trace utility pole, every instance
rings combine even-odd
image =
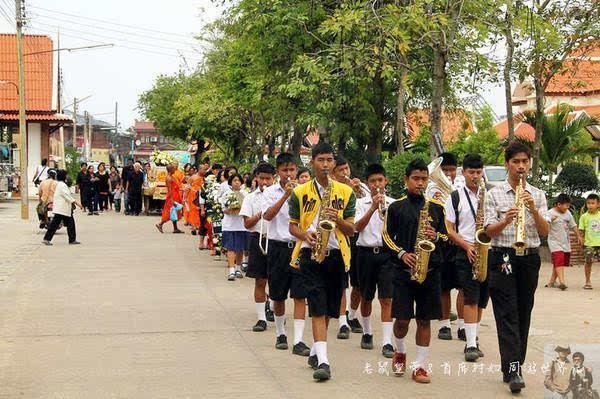
[[[89,123],[89,113],[86,111],[84,111],[84,115],[85,121],[83,128],[83,146],[82,153],[84,157],[84,159],[87,163],[89,161],[88,152],[88,137],[89,131],[88,133]]]
[[[61,89],[61,79],[62,77],[60,63],[60,51],[58,51],[57,55],[57,110],[59,114],[62,113],[62,102],[61,97],[62,96]],[[59,152],[60,160],[59,167],[62,169],[66,169],[65,151],[64,130],[62,124],[59,129]],[[60,31],[57,32],[57,48],[61,49],[60,48]]]
[[[72,140],[73,146],[77,151],[77,104],[78,100],[75,96],[73,104],[73,129]]]
[[[28,163],[26,113],[25,90],[24,62],[23,55],[23,48],[22,27],[23,23],[22,16],[22,0],[15,0],[16,18],[17,51],[18,59],[18,84],[19,88],[18,92],[19,98],[19,119],[20,153],[20,183],[21,205],[21,218],[25,220],[29,220],[28,191],[28,186],[29,182],[27,169]]]
[[[88,113],[88,117],[87,121],[88,123],[88,127],[87,132],[88,130],[88,140],[87,151],[86,156],[88,161],[93,159],[91,159],[91,157],[93,141],[93,135],[92,122],[93,116]]]
[[[113,140],[118,140],[118,102],[115,102],[114,123],[115,134],[114,135]],[[124,165],[125,165],[125,161],[123,158],[122,163]],[[117,156],[119,155],[118,153]]]

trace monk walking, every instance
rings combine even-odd
[[[168,174],[165,181],[167,189],[167,193],[162,212],[161,221],[154,226],[163,234],[163,226],[167,221],[171,220],[173,225],[173,233],[178,234],[183,232],[177,227],[177,222],[181,217],[181,208],[177,213],[177,220],[172,220],[171,219],[171,209],[175,203],[182,205],[181,182],[177,179],[174,176],[175,171],[178,170],[174,164],[169,164],[167,167]]]

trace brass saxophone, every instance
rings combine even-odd
[[[312,250],[311,257],[312,260],[318,263],[322,263],[327,255],[327,248],[330,235],[336,228],[336,223],[328,219],[325,212],[331,201],[332,181],[327,173],[327,179],[328,183],[321,200],[321,206],[319,212],[317,226],[317,235],[316,242]]]
[[[526,230],[525,225],[526,221],[525,204],[521,197],[525,190],[525,185],[523,176],[520,172],[519,177],[519,182],[515,190],[515,202],[514,206],[518,209],[518,214],[514,220],[515,232],[515,240],[512,246],[515,250],[515,256],[523,256],[525,253],[526,241]]]
[[[421,284],[426,279],[430,255],[435,249],[435,244],[427,239],[425,232],[426,227],[429,225],[429,201],[423,196],[425,202],[420,212],[418,224],[416,241],[415,245],[416,263],[415,267],[411,269],[411,279]]]
[[[485,186],[485,182],[482,178],[480,182],[479,201],[476,216],[475,247],[476,257],[475,261],[472,265],[472,270],[473,280],[476,280],[483,283],[487,278],[488,262],[488,254],[491,244],[491,239],[485,232],[483,227],[484,217],[484,205],[486,189]]]

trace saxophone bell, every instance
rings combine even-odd
[[[491,238],[485,232],[483,225],[483,217],[485,197],[485,182],[483,179],[479,179],[478,183],[480,188],[479,195],[479,203],[476,216],[476,230],[474,240],[475,238],[475,249],[477,256],[472,266],[473,279],[483,283],[487,279],[488,259],[488,254],[491,243]]]
[[[427,238],[426,231],[427,226],[429,226],[429,201],[424,196],[424,204],[419,214],[419,218],[417,230],[417,234],[415,246],[416,262],[415,267],[411,269],[411,280],[415,281],[420,284],[423,283],[427,276],[429,261],[431,253],[435,250],[436,247],[434,243]],[[424,192],[424,189],[420,191]]]

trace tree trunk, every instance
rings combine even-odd
[[[399,86],[397,96],[396,129],[396,154],[400,154],[404,152],[404,140],[406,128],[405,121],[405,104],[406,88],[405,81],[408,74],[408,69],[403,66],[400,69],[400,73]]]
[[[535,77],[534,79],[534,83],[536,98],[536,107],[535,118],[536,122],[535,131],[535,137],[532,156],[533,160],[532,171],[532,178],[535,180],[540,176],[540,161],[541,143],[543,131],[544,105],[545,90],[539,78]]]
[[[367,163],[371,163],[380,162],[383,142],[383,129],[385,108],[384,89],[384,83],[379,69],[373,79],[373,96],[372,105],[375,116],[375,121],[371,125],[369,132],[369,136],[367,140],[367,146],[366,157]]]
[[[446,77],[446,73],[445,69],[446,63],[446,51],[439,44],[434,47],[433,71],[432,82],[431,109],[430,115],[431,131],[431,157],[436,157],[444,151],[441,128],[444,85]]]
[[[293,135],[290,141],[289,151],[297,158],[300,159],[300,153],[303,139],[304,135],[304,132],[302,128],[298,123],[299,122],[294,122],[293,127]]]
[[[507,4],[507,9],[505,19],[506,26],[505,30],[506,46],[507,53],[506,54],[504,69],[504,75],[505,95],[508,130],[508,137],[509,141],[514,140],[514,124],[512,106],[512,99],[511,76],[514,49],[515,45],[512,30],[512,14],[511,6]]]
[[[273,133],[269,136],[268,141],[268,155],[269,159],[273,159],[274,158],[275,148],[275,134]]]

